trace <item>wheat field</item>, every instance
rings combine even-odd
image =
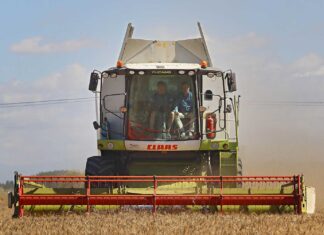
[[[5,195],[3,192],[0,201],[0,234],[324,234],[324,211],[320,210],[315,215],[271,214],[218,214],[187,211],[165,211],[159,212],[154,215],[148,211],[133,211],[105,212],[86,214],[68,213],[37,215],[28,215],[20,219],[11,219],[12,210],[6,208],[6,202]]]

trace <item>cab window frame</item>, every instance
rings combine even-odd
[[[190,84],[190,90],[193,96],[193,111],[195,119],[194,124],[195,122],[195,133],[198,135],[194,138],[189,140],[198,140],[200,137],[200,123],[199,118],[200,120],[199,111],[199,95],[197,87],[197,70],[193,69],[189,69],[183,70],[187,74],[183,75],[178,73],[179,69],[127,69],[125,74],[126,84],[126,102],[125,106],[127,107],[127,112],[124,119],[124,134],[125,140],[138,141],[185,141],[189,139],[180,139],[182,138],[174,139],[161,139],[157,138],[147,139],[135,139],[129,138],[129,126],[128,124],[130,120],[129,113],[130,115],[129,109],[130,111],[130,104],[129,100],[132,95],[131,92],[132,85],[131,84],[132,76],[136,75],[137,76],[153,76],[157,75],[166,76],[170,75],[175,76],[175,75],[182,76],[187,76],[191,79]],[[171,74],[164,73],[160,74],[157,74],[156,71],[171,71]],[[194,71],[194,75],[188,75],[187,72]],[[138,72],[140,71],[144,71],[144,75],[139,75]],[[129,71],[134,71],[135,74],[130,74]]]

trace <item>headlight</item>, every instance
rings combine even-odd
[[[114,148],[114,144],[112,143],[108,143],[107,148],[111,150],[112,149]]]
[[[179,69],[178,74],[182,75],[186,73],[185,72],[184,70],[180,70]]]
[[[144,75],[146,73],[143,71],[139,71],[138,74],[140,75]]]
[[[212,78],[216,75],[215,74],[210,72],[211,73],[209,73],[206,75],[210,78]]]
[[[223,73],[221,71],[217,71],[216,73],[216,77],[222,77]]]
[[[195,73],[195,71],[189,71],[188,74],[190,76],[194,75]]]
[[[108,79],[109,75],[107,72],[103,72],[102,74],[102,78],[106,79],[107,77]]]

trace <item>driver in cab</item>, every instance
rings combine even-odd
[[[167,127],[167,124],[172,123],[170,115],[171,107],[173,101],[167,93],[167,86],[165,82],[161,81],[160,80],[157,84],[157,88],[155,94],[152,96],[150,104],[151,104],[151,112],[149,120],[149,127],[153,133],[157,134],[157,137],[163,139],[171,138],[170,133],[166,131],[170,129],[169,124]]]

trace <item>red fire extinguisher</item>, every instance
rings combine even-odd
[[[216,118],[213,118],[212,115],[208,115],[207,119],[206,120],[206,126],[207,138],[210,139],[214,139],[216,136]]]

